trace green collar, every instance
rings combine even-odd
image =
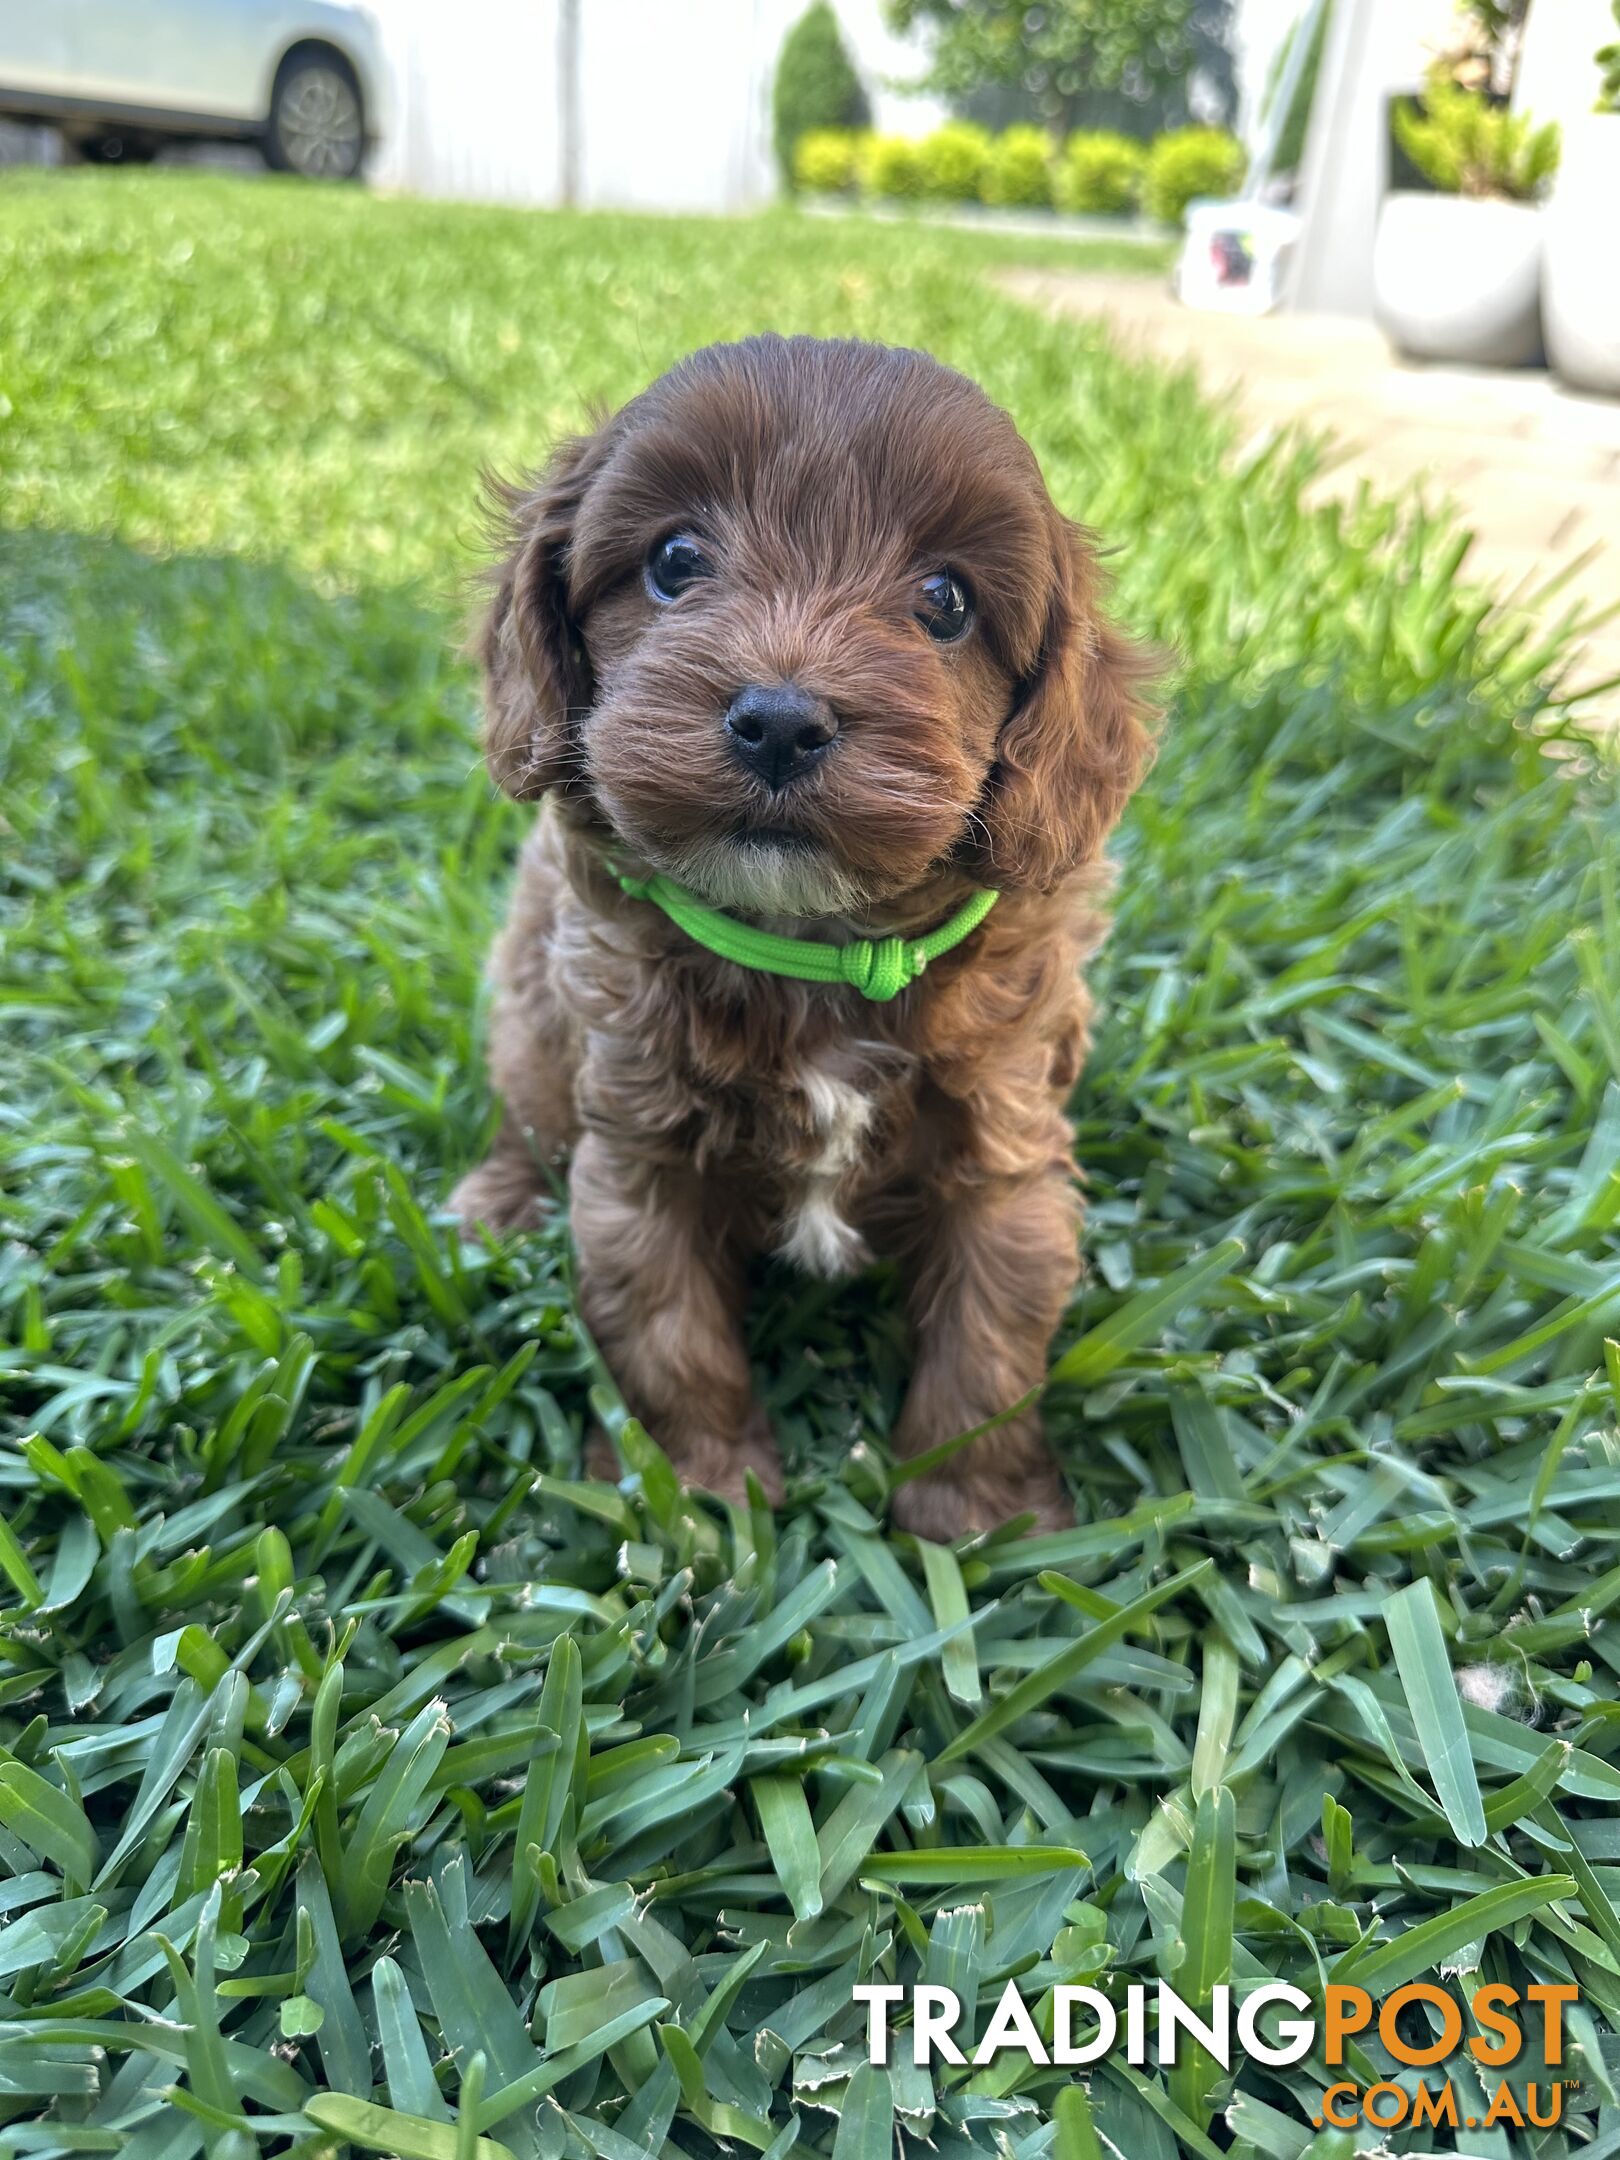
[[[655,904],[691,939],[719,957],[747,969],[806,981],[849,985],[871,1001],[888,1001],[919,978],[931,962],[958,946],[982,923],[999,897],[995,890],[979,889],[942,924],[922,938],[857,939],[842,945],[763,932],[707,905],[682,886],[658,872],[642,879],[625,875],[610,861],[606,865],[626,894]]]

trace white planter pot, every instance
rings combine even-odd
[[[1546,212],[1544,297],[1548,352],[1559,375],[1573,387],[1620,396],[1620,175],[1620,115],[1585,115],[1566,129],[1563,159],[1552,199]]]
[[[1476,365],[1515,366],[1537,362],[1543,357],[1540,307],[1542,212],[1538,206],[1415,192],[1395,192],[1382,205],[1374,252],[1374,308],[1381,328],[1399,350],[1412,357]]]

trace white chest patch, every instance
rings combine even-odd
[[[859,1160],[874,1108],[873,1100],[851,1084],[813,1065],[803,1071],[799,1081],[820,1146],[802,1178],[799,1194],[783,1226],[778,1252],[809,1273],[830,1279],[850,1274],[864,1265],[870,1256],[863,1238],[841,1215],[838,1189]]]

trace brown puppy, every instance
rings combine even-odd
[[[491,1068],[506,1114],[494,1151],[451,1201],[460,1216],[501,1230],[532,1220],[548,1163],[567,1157],[584,1314],[628,1400],[689,1481],[737,1497],[749,1466],[779,1495],[776,1447],[751,1390],[742,1326],[745,1262],[768,1249],[819,1275],[845,1274],[878,1249],[901,1257],[916,1336],[915,1371],[894,1444],[912,1455],[990,1418],[1034,1388],[1078,1273],[1079,1204],[1064,1107],[1086,1050],[1089,1001],[1078,970],[1105,930],[1103,845],[1147,759],[1143,657],[1098,611],[1099,576],[1084,534],[1058,513],[1014,424],[971,383],[923,354],[856,343],[765,337],[694,353],[509,499],[510,547],[483,635],[489,766],[513,796],[550,798],[523,852],[510,918],[495,950]],[[623,893],[604,857],[623,873],[663,872],[752,924],[825,941],[934,929],[980,885],[1001,893],[985,923],[893,1000],[743,970],[699,947],[650,901]],[[1029,1411],[898,1495],[897,1519],[922,1534],[945,1538],[1033,1508],[1047,1526],[1064,1519],[1063,1486]]]

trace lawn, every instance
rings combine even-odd
[[[1537,635],[1484,612],[1452,529],[1375,504],[1305,507],[1309,445],[1254,446],[1192,389],[1000,299],[978,275],[1009,242],[779,217],[733,225],[514,215],[161,173],[0,181],[0,1781],[0,2155],[395,2154],[409,2160],[624,2160],[737,2149],[885,2160],[896,2135],[947,2160],[1341,2160],[1372,2148],[1596,2160],[1620,2151],[1620,1431],[1620,866],[1614,782],[1566,728]],[[1073,1532],[926,1551],[884,1529],[904,1348],[892,1286],[765,1285],[753,1345],[794,1476],[776,1517],[689,1501],[577,1328],[562,1233],[461,1251],[433,1214],[491,1122],[476,1046],[480,964],[522,821],[478,769],[473,682],[455,650],[483,461],[510,467],[695,343],[768,324],[928,344],[1011,407],[1065,504],[1114,542],[1122,611],[1183,656],[1163,757],[1122,832],[1119,925],[1098,974],[1107,1014],[1075,1107],[1091,1193],[1088,1283],[1063,1331],[1046,1406],[1078,1495]],[[1192,2003],[1222,1984],[1572,1983],[1560,2126],[1513,2128],[1514,2093],[1553,2105],[1539,2047],[1505,2073],[1448,2064],[1472,2133],[1314,2129],[1325,2085],[1415,2079],[1369,2031],[1345,2064],[1100,2064],[1085,2083],[1012,2053],[983,2068],[867,2067],[855,1983],[923,1975],[988,2008],[1012,1974],[1042,2020],[1057,1982],[1171,1979]],[[621,1487],[578,1481],[592,1414],[621,1433]]]

